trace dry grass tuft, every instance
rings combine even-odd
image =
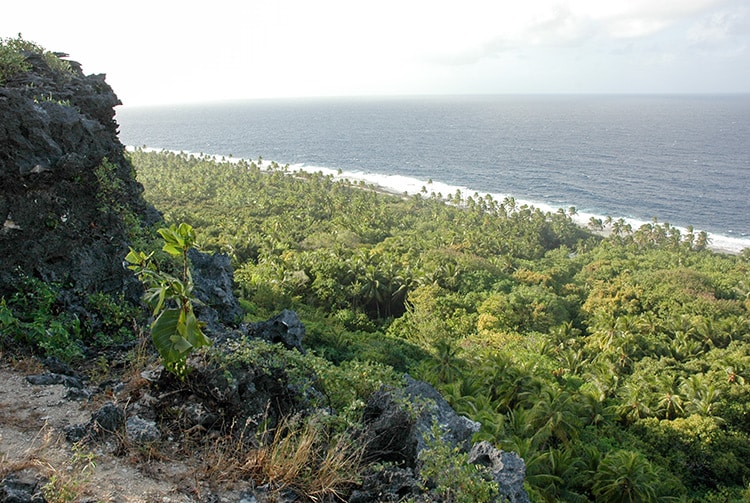
[[[261,432],[259,441],[254,438],[248,438],[244,431],[237,436],[227,436],[215,441],[206,456],[206,475],[216,482],[228,484],[250,477],[258,486],[264,485],[276,492],[290,490],[308,501],[344,501],[343,496],[348,489],[359,483],[362,470],[363,446],[357,446],[347,434],[331,434],[327,426],[314,417],[308,418],[293,417],[282,420],[272,432]]]
[[[31,442],[29,447],[19,455],[13,456],[9,453],[4,452],[0,453],[0,479],[4,478],[10,474],[24,470],[31,469],[38,470],[40,466],[44,466],[45,453],[48,449],[56,440],[52,430],[49,426],[45,425],[37,434]]]
[[[70,503],[74,501],[78,501],[89,492],[89,473],[94,466],[94,456],[84,450],[80,445],[74,444],[71,457],[64,461],[52,459],[49,454],[52,449],[59,446],[62,438],[50,427],[46,424],[38,433],[27,450],[11,460],[6,452],[0,455],[0,480],[11,474],[26,471],[36,473],[38,477],[48,480],[42,488],[45,500],[50,503]]]

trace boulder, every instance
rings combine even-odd
[[[417,451],[420,452],[426,448],[426,440],[431,439],[433,426],[437,425],[441,435],[441,440],[466,452],[470,449],[472,435],[481,429],[481,424],[464,416],[458,415],[448,403],[433,386],[423,381],[419,381],[407,376],[405,391],[410,402],[414,404],[419,412],[415,425],[414,437],[417,443]]]
[[[228,254],[219,253],[210,255],[191,248],[188,253],[190,261],[194,287],[193,292],[199,302],[195,303],[197,317],[207,324],[207,331],[214,334],[225,330],[224,326],[237,326],[243,317],[243,311],[233,292],[233,272]]]
[[[415,467],[417,459],[417,440],[415,436],[415,420],[403,405],[397,392],[387,389],[381,389],[373,394],[369,399],[363,412],[362,421],[364,429],[362,436],[362,440],[365,446],[364,457],[368,461],[391,462],[402,464],[409,467]]]
[[[20,471],[9,475],[0,482],[0,502],[5,503],[45,503],[46,500],[41,489],[45,482],[34,475],[27,471]]]
[[[302,341],[305,335],[305,328],[298,316],[294,311],[285,309],[278,315],[266,321],[260,322],[252,323],[247,326],[247,330],[248,336],[263,339],[271,343],[281,343],[289,349],[296,349],[304,354],[305,352],[302,346]]]
[[[79,379],[65,375],[53,373],[43,373],[45,374],[30,375],[26,377],[27,382],[33,385],[52,385],[61,384],[69,388],[83,389],[83,383]]]
[[[363,413],[363,419],[366,457],[378,461],[392,461],[402,463],[407,466],[416,466],[420,451],[427,448],[426,442],[432,438],[435,424],[440,432],[440,440],[467,452],[471,445],[471,436],[479,430],[481,425],[463,416],[458,415],[442,397],[437,390],[428,383],[415,380],[407,375],[405,388],[401,390],[381,389],[370,397]]]
[[[138,444],[154,442],[160,438],[161,434],[160,430],[153,421],[143,419],[136,415],[128,418],[126,422],[126,430],[127,438],[131,441]]]
[[[354,490],[349,498],[349,503],[367,503],[383,501],[416,501],[415,497],[423,492],[422,484],[412,470],[395,466],[386,466],[381,470],[375,471],[366,477],[361,488]]]
[[[125,412],[112,402],[107,402],[102,407],[92,414],[92,417],[88,425],[88,431],[100,437],[109,434],[114,433],[122,429],[125,424]]]
[[[483,441],[473,446],[469,454],[468,463],[485,466],[490,470],[498,486],[500,496],[510,503],[529,503],[530,499],[523,486],[525,477],[525,462],[518,454],[511,452],[506,452],[497,449],[488,442]]]
[[[525,463],[517,454],[500,451],[487,442],[481,442],[472,447],[471,438],[481,428],[480,424],[456,413],[433,386],[428,383],[406,376],[406,386],[403,390],[382,389],[373,394],[366,405],[363,415],[363,428],[361,439],[365,446],[365,460],[396,463],[401,467],[395,471],[393,467],[371,474],[354,494],[356,501],[373,501],[374,495],[385,495],[395,501],[420,493],[419,461],[421,452],[429,448],[428,444],[437,432],[439,441],[469,454],[469,463],[487,466],[497,483],[499,495],[512,503],[525,503],[530,500],[523,487],[525,475]]]

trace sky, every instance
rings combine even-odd
[[[245,99],[341,96],[480,94],[639,93],[750,93],[750,0],[376,0],[216,0],[197,2],[191,0],[65,1],[7,1],[0,12],[0,38],[19,35],[50,50],[64,52],[83,65],[84,73],[103,73],[126,107]]]

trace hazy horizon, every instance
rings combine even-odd
[[[275,97],[240,98],[218,99],[207,98],[201,101],[128,105],[118,105],[115,109],[126,108],[149,108],[168,107],[172,108],[187,107],[216,106],[258,102],[305,102],[340,101],[368,101],[448,99],[517,98],[527,97],[531,98],[600,97],[634,97],[700,97],[713,98],[750,96],[750,91],[746,92],[718,92],[694,93],[690,92],[658,93],[609,93],[605,92],[597,93],[489,93],[455,94],[424,94],[360,95],[318,96],[297,96]]]

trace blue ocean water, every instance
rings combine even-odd
[[[431,192],[454,193],[457,188],[467,193],[489,193],[501,198],[510,195],[519,201],[550,209],[577,207],[583,224],[591,215],[627,219],[635,226],[652,219],[708,231],[715,246],[736,251],[750,246],[750,95],[694,96],[501,96],[362,98],[270,100],[138,108],[122,107],[117,111],[121,141],[127,145],[256,159],[260,156],[296,168],[342,170],[348,178],[362,178],[398,191],[418,192],[425,184]]]

